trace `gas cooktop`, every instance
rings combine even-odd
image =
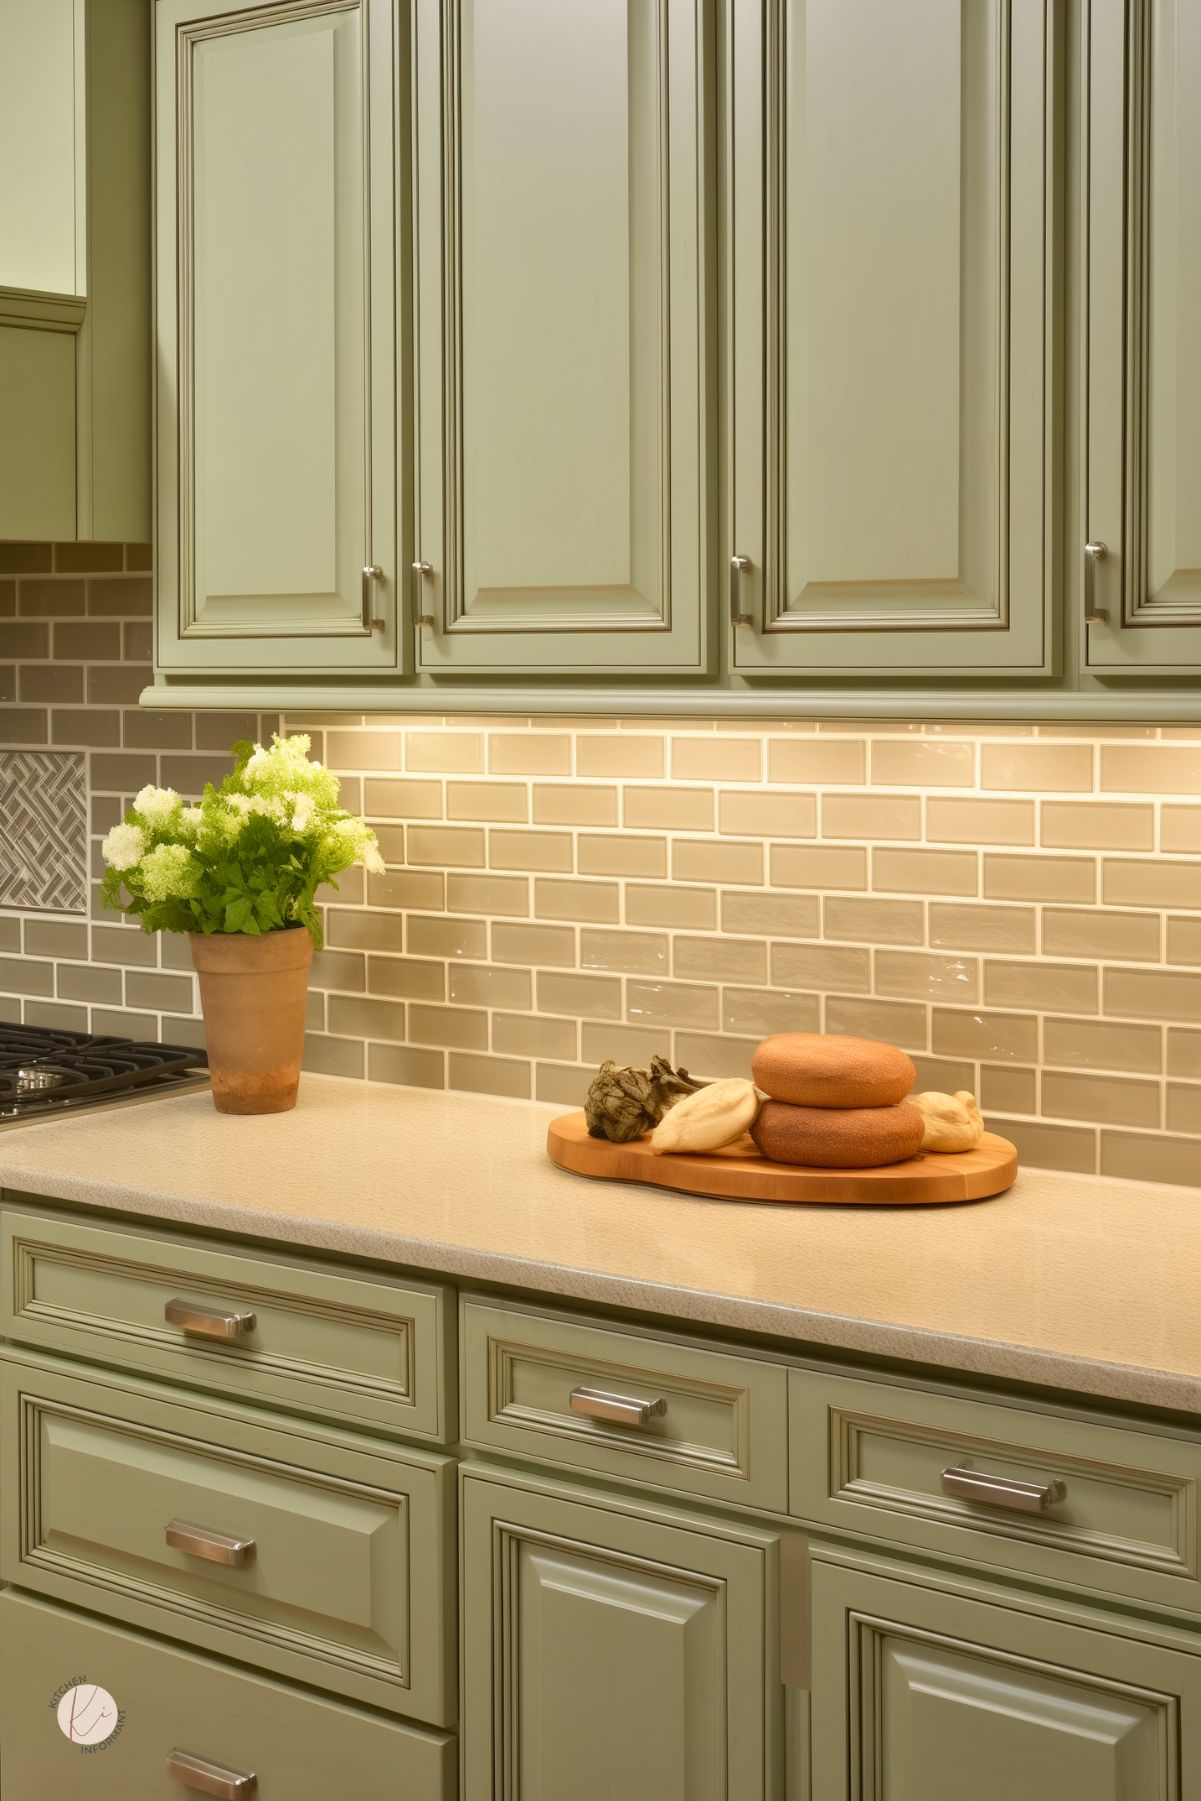
[[[42,1120],[90,1106],[153,1098],[207,1085],[207,1060],[204,1051],[189,1047],[135,1041],[127,1038],[0,1024],[0,1129]]]

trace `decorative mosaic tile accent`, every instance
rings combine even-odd
[[[63,913],[80,913],[86,909],[87,831],[87,786],[84,754],[78,751],[0,750],[0,906]]]

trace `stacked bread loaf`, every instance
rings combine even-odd
[[[831,1168],[865,1168],[902,1161],[914,1155],[922,1144],[924,1123],[921,1112],[904,1101],[916,1082],[915,1064],[904,1052],[889,1044],[846,1036],[784,1032],[764,1039],[752,1056],[754,1084],[769,1097],[760,1108],[750,1132],[762,1155],[775,1161]]]

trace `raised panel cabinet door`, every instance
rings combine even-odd
[[[927,1588],[869,1571],[814,1560],[812,1581],[814,1650],[812,1702],[813,1801],[1029,1801],[1094,1801],[1183,1801],[1201,1785],[1201,1659],[1166,1647]]]
[[[886,668],[903,677],[1032,675],[1050,669],[1057,555],[1054,519],[1059,487],[1056,240],[1061,174],[1061,0],[769,0],[762,8],[733,1],[727,98],[732,151],[726,189],[729,266],[731,666],[750,675],[806,670],[845,677]]]
[[[710,570],[710,253],[708,156],[711,0],[415,0],[417,557],[414,587],[419,669],[431,672],[697,672],[705,663],[704,596]]]
[[[399,664],[396,621],[395,50],[391,0],[285,0],[285,4],[206,6],[203,0],[160,0],[156,11],[159,665],[170,671],[392,670]]]
[[[775,1796],[775,1757],[774,1540],[771,1534],[695,1522],[662,1510],[637,1512],[608,1500],[491,1479],[473,1470],[462,1483],[464,1801],[677,1801],[771,1801]]]
[[[1087,342],[1088,346],[1087,541],[1104,544],[1107,554],[1095,565],[1093,619],[1085,627],[1087,668],[1159,674],[1201,671],[1201,258],[1201,117],[1195,100],[1201,77],[1201,0],[1092,0],[1087,93],[1088,193]]]

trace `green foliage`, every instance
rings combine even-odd
[[[310,739],[302,734],[280,739],[277,733],[268,749],[241,740],[231,748],[236,764],[219,789],[208,783],[199,805],[187,805],[173,789],[143,788],[122,821],[105,837],[102,895],[106,905],[139,918],[144,931],[258,934],[297,927],[307,928],[319,949],[323,934],[314,896],[323,885],[337,888],[336,876],[358,863],[374,871],[384,868],[375,836],[365,823],[338,806],[338,778],[308,757]]]

